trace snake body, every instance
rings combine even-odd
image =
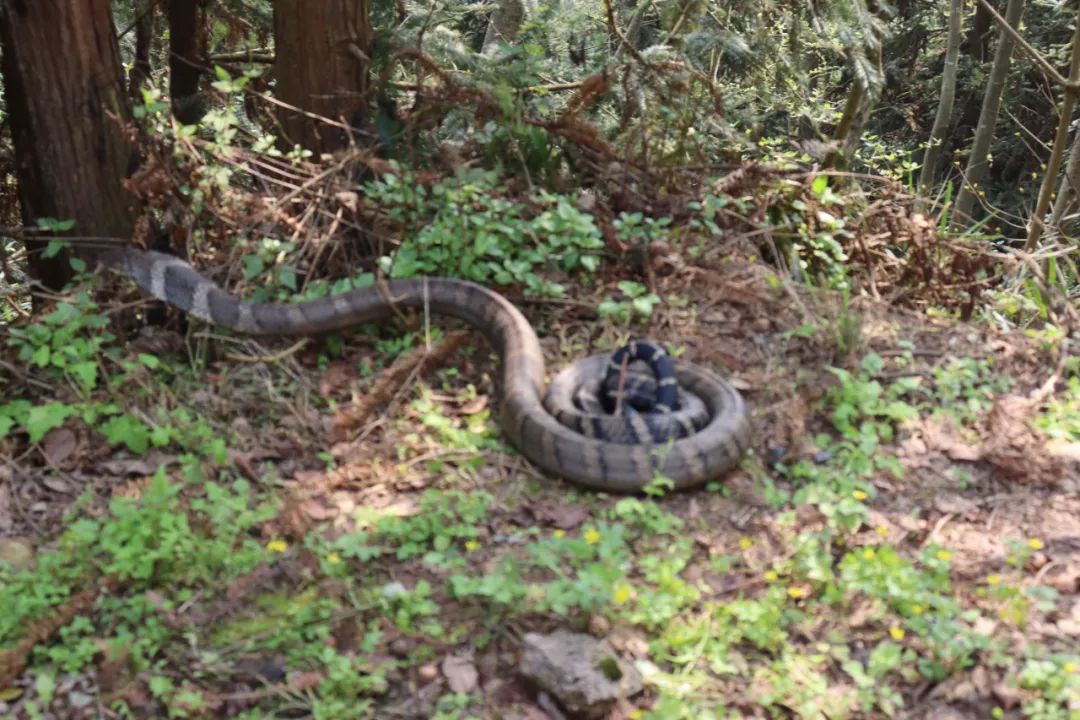
[[[626,376],[624,391],[613,390],[605,374],[611,363],[612,354],[599,354],[582,359],[560,371],[549,385],[544,401],[545,407],[558,421],[586,437],[633,445],[687,437],[704,428],[709,419],[709,413],[702,398],[678,386],[673,363],[669,377],[673,384],[668,386],[671,391],[670,409],[658,410],[655,405],[664,405],[663,387],[659,387],[652,376],[638,372],[632,367]],[[613,414],[610,398],[622,394],[626,407],[618,414]],[[658,398],[650,404],[649,398]]]
[[[324,298],[293,303],[247,303],[227,293],[179,257],[128,247],[104,252],[102,261],[128,274],[143,291],[199,319],[248,335],[311,335],[341,330],[390,317],[396,306],[425,310],[458,318],[478,329],[501,358],[500,425],[511,443],[543,470],[590,488],[614,492],[638,492],[660,475],[670,480],[677,489],[692,487],[714,478],[735,466],[749,445],[750,420],[739,392],[706,368],[676,361],[675,375],[684,392],[700,397],[709,412],[709,421],[695,433],[659,444],[646,438],[637,444],[587,437],[560,423],[544,406],[545,364],[539,341],[530,323],[514,305],[497,293],[472,282],[446,278],[388,280],[383,291],[375,287],[361,288]]]

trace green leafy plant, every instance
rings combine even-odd
[[[497,189],[498,175],[493,171],[465,171],[430,186],[415,183],[410,175],[387,174],[365,186],[365,197],[385,210],[391,218],[405,227],[407,240],[386,263],[393,278],[424,274],[448,274],[484,283],[507,284],[522,283],[531,294],[562,296],[564,287],[544,279],[538,272],[547,264],[565,272],[595,270],[599,263],[598,250],[603,247],[602,237],[591,216],[579,209],[570,197],[539,191],[532,199],[533,209],[501,196]]]
[[[622,324],[627,324],[634,320],[648,320],[661,300],[656,294],[650,293],[644,285],[635,281],[621,281],[616,285],[626,299],[620,300],[609,298],[602,301],[597,309],[600,317],[613,320]]]
[[[63,301],[59,302],[54,310],[41,316],[39,321],[22,328],[9,328],[9,344],[16,348],[20,359],[29,365],[43,370],[64,381],[82,396],[97,388],[99,368],[103,360],[103,351],[115,338],[107,331],[108,321],[99,311],[86,289],[75,292]]]
[[[419,513],[412,517],[402,518],[397,517],[369,518],[365,524],[371,529],[345,535],[334,543],[334,548],[346,556],[366,559],[382,552],[369,547],[371,543],[394,554],[399,560],[422,556],[426,564],[443,565],[454,560],[467,542],[476,540],[481,534],[476,525],[485,518],[492,499],[486,492],[466,493],[458,491],[441,492],[432,490],[426,493],[420,503]]]
[[[991,359],[955,358],[946,364],[933,368],[932,387],[924,389],[923,395],[928,406],[962,423],[969,423],[991,407],[994,397],[1011,387],[1011,380],[993,372]]]

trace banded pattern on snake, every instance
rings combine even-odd
[[[639,492],[659,475],[667,477],[677,489],[692,487],[717,477],[735,466],[750,444],[749,416],[739,393],[715,373],[685,362],[675,362],[675,375],[683,391],[701,399],[708,411],[709,421],[695,433],[661,443],[626,444],[607,439],[587,437],[561,424],[544,406],[545,364],[539,341],[530,323],[512,303],[494,291],[467,281],[445,278],[390,280],[385,284],[389,299],[375,286],[318,299],[292,303],[247,303],[227,293],[179,257],[133,248],[118,248],[103,253],[101,261],[128,274],[144,291],[199,319],[246,334],[294,336],[326,333],[389,317],[396,306],[429,310],[461,319],[479,330],[501,358],[500,424],[511,443],[542,469],[592,489],[624,493]],[[571,372],[583,377],[587,367],[574,365]]]

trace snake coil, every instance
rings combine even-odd
[[[658,442],[652,429],[637,427],[633,437],[592,437],[562,423],[553,415],[573,406],[573,395],[586,379],[603,376],[611,356],[594,356],[568,366],[552,384],[545,407],[545,365],[538,339],[528,320],[505,297],[475,283],[447,278],[388,280],[384,290],[371,286],[324,298],[293,303],[247,303],[229,294],[181,259],[161,253],[126,247],[105,252],[101,261],[128,274],[143,291],[199,319],[248,335],[311,335],[347,329],[358,324],[387,319],[398,305],[458,317],[482,332],[501,359],[500,423],[510,442],[540,468],[590,488],[615,492],[639,492],[661,474],[678,489],[693,487],[718,476],[735,466],[749,445],[750,428],[748,414],[740,394],[716,374],[699,366],[675,360],[672,370],[684,397],[693,397],[704,406],[708,419],[701,426]],[[567,388],[566,405],[552,405],[552,393]]]

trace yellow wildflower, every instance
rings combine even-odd
[[[266,548],[272,552],[283,553],[288,549],[288,545],[286,541],[280,539],[276,539],[267,543]]]

